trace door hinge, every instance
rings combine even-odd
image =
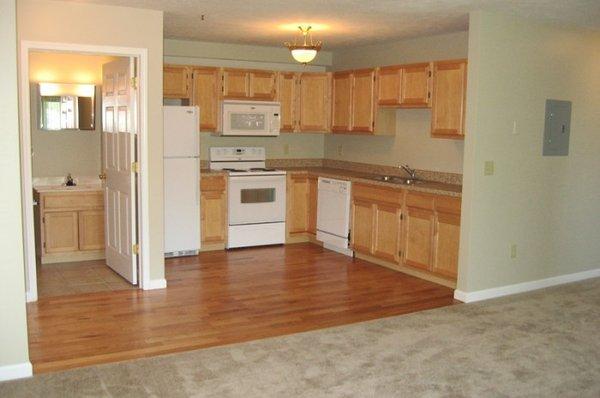
[[[431,92],[428,92],[428,96],[427,96],[429,100],[431,97]]]
[[[430,70],[428,73],[428,77],[431,77],[432,76],[432,72]]]
[[[400,220],[403,220],[404,216],[403,218],[403,214],[400,215]]]
[[[351,231],[349,231],[348,234],[348,240],[350,243],[351,239]]]
[[[140,251],[139,244],[133,244],[132,247],[132,253],[135,255],[139,255],[139,249]]]
[[[130,84],[131,88],[136,89],[137,89],[137,83],[138,85],[137,77],[131,77],[130,82]]]
[[[137,162],[132,162],[131,167],[132,172],[135,173],[139,173],[140,171],[140,167],[139,162],[135,161]]]
[[[42,219],[42,223],[45,223],[45,216],[43,216]]]
[[[43,247],[45,250],[46,246],[46,242],[43,242]]]

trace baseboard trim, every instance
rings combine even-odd
[[[163,289],[167,287],[167,283],[166,279],[162,278],[163,279],[158,279],[150,280],[147,284],[143,286],[143,290],[150,290]]]
[[[36,292],[30,291],[26,291],[26,302],[34,302],[38,300],[37,290]]]
[[[3,381],[11,380],[30,377],[33,375],[33,370],[32,365],[29,361],[24,363],[10,365],[0,366],[0,382]]]
[[[457,289],[454,293],[454,298],[462,302],[467,303],[485,300],[504,296],[526,292],[563,284],[599,277],[600,277],[600,268],[596,268],[591,270],[532,281],[498,287],[471,292],[462,291]]]

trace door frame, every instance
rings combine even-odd
[[[138,197],[137,231],[140,248],[138,267],[140,275],[138,288],[146,290],[166,287],[153,284],[150,278],[150,256],[148,244],[150,234],[149,225],[149,208],[148,143],[148,50],[144,48],[123,47],[85,44],[27,41],[21,41],[19,48],[19,84],[21,167],[22,213],[23,235],[26,284],[26,298],[27,302],[37,301],[38,295],[37,290],[35,234],[33,202],[33,187],[31,145],[31,123],[29,65],[29,53],[36,50],[45,51],[68,52],[83,54],[134,57],[138,60],[138,119],[139,125],[137,145],[138,160],[140,167],[137,181]]]

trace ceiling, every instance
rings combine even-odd
[[[278,46],[294,37],[298,23],[314,25],[313,37],[324,41],[324,49],[332,49],[357,44],[362,45],[419,36],[466,30],[468,26],[468,11],[480,9],[505,12],[521,16],[600,29],[600,0],[300,0],[81,0],[70,1],[116,5],[163,10],[165,38]]]

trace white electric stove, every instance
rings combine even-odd
[[[210,168],[214,170],[224,170],[228,172],[228,237],[227,248],[280,244],[285,243],[286,187],[286,171],[266,168],[266,160],[265,149],[261,147],[212,147],[209,154]]]

